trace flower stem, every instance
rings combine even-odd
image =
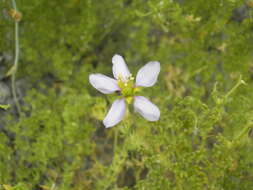
[[[115,128],[114,133],[114,146],[113,147],[114,151],[113,149],[115,155],[116,153],[118,142],[118,130],[119,129]]]
[[[19,21],[14,19],[15,21],[15,54],[14,65],[13,67],[14,69],[11,76],[11,84],[12,92],[14,100],[17,110],[17,111],[20,116],[21,112],[21,107],[17,97],[16,88],[16,81],[15,83],[16,77],[16,73],[18,68],[19,52]],[[17,8],[15,0],[12,0],[12,5],[14,10],[17,12]]]

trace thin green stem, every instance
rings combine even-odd
[[[194,126],[193,137],[197,137],[196,136],[198,133],[198,119],[196,115],[194,113]]]
[[[252,127],[252,123],[250,122],[249,124],[245,126],[239,134],[239,135],[235,137],[233,141],[235,142],[241,139],[244,135],[248,134],[248,133]]]
[[[21,112],[21,107],[17,97],[16,86],[16,73],[18,69],[19,53],[19,21],[17,20],[15,20],[15,52],[14,67],[13,65],[14,69],[13,72],[11,76],[11,84],[12,92],[15,104],[17,108],[18,113],[20,116]],[[12,5],[14,10],[17,11],[17,8],[15,0],[12,0]]]
[[[240,76],[239,79],[235,86],[225,95],[225,99],[229,97],[241,84],[247,84],[240,78],[242,78],[240,74]]]
[[[119,129],[115,128],[114,133],[114,147],[113,145],[114,149],[114,154],[116,154],[117,147],[118,143],[118,130]]]

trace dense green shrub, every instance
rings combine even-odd
[[[22,15],[20,26],[20,58],[16,81],[22,83],[18,90],[26,92],[20,95],[23,113],[17,117],[14,103],[8,111],[2,111],[0,130],[0,189],[11,190],[43,189],[48,190],[59,189],[64,190],[99,189],[139,189],[212,190],[253,189],[253,108],[252,54],[253,50],[252,15],[253,1],[231,0],[149,0],[108,0],[104,1],[90,0],[48,1],[17,0],[17,5]],[[162,118],[157,122],[148,122],[133,112],[131,107],[123,122],[112,128],[105,130],[102,121],[116,95],[102,95],[89,85],[88,76],[92,73],[104,73],[111,77],[111,57],[117,53],[123,55],[134,75],[140,67],[149,60],[157,60],[162,64],[158,83],[154,87],[144,89],[145,96],[149,97],[160,109]],[[0,18],[1,33],[0,52],[4,57],[1,61],[1,74],[7,73],[13,64],[14,34],[14,22],[8,13],[12,8],[10,1],[4,0],[0,2],[1,13]],[[2,81],[9,85],[9,78],[0,76]]]

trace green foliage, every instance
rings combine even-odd
[[[17,119],[13,114],[14,105],[7,110],[0,127],[0,189],[11,190],[41,189],[46,190],[116,189],[157,190],[171,189],[180,190],[229,190],[233,189],[248,190],[253,189],[253,135],[252,110],[253,100],[252,59],[253,41],[252,24],[253,1],[217,0],[153,0],[149,1],[139,0],[113,0],[101,1],[97,0],[41,1],[21,0],[16,3],[22,15],[20,23],[20,32],[21,54],[17,79],[25,79],[26,94],[22,101],[22,115]],[[112,128],[106,130],[101,122],[116,96],[111,95],[105,96],[93,89],[88,80],[90,73],[102,73],[111,76],[111,57],[116,53],[124,55],[133,76],[146,61],[157,60],[162,64],[158,83],[152,88],[144,89],[145,95],[160,108],[162,118],[157,122],[148,122],[133,111],[131,106],[123,122]],[[1,34],[0,53],[12,55],[14,47],[13,36],[14,22],[8,14],[12,7],[10,1],[0,1],[0,8],[3,13],[0,17]],[[7,58],[3,63],[6,74],[14,61]]]

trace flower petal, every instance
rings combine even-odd
[[[119,100],[115,100],[112,105],[104,120],[103,119],[103,124],[104,124],[106,128],[112,127],[120,122],[123,118],[125,114],[126,110],[126,104],[124,99],[117,99]]]
[[[134,101],[134,107],[135,111],[136,111],[142,115],[146,120],[151,121],[157,121],[159,119],[160,115],[160,111],[158,107],[151,102],[146,98],[142,96],[135,96]]]
[[[102,74],[93,74],[89,75],[89,81],[93,87],[97,89],[99,91],[105,94],[110,94],[118,90],[120,90],[120,88],[119,88],[116,80],[112,78],[106,76]]]
[[[123,80],[127,80],[130,76],[130,73],[126,64],[122,56],[121,56],[117,54],[115,55],[114,55],[112,59],[113,66],[112,70],[113,68],[113,74],[116,79],[119,79],[119,77],[122,77]]]
[[[137,74],[136,79],[136,86],[140,86],[147,87],[153,86],[156,82],[160,71],[160,63],[156,61],[151,61],[153,62],[149,62],[140,69]]]

